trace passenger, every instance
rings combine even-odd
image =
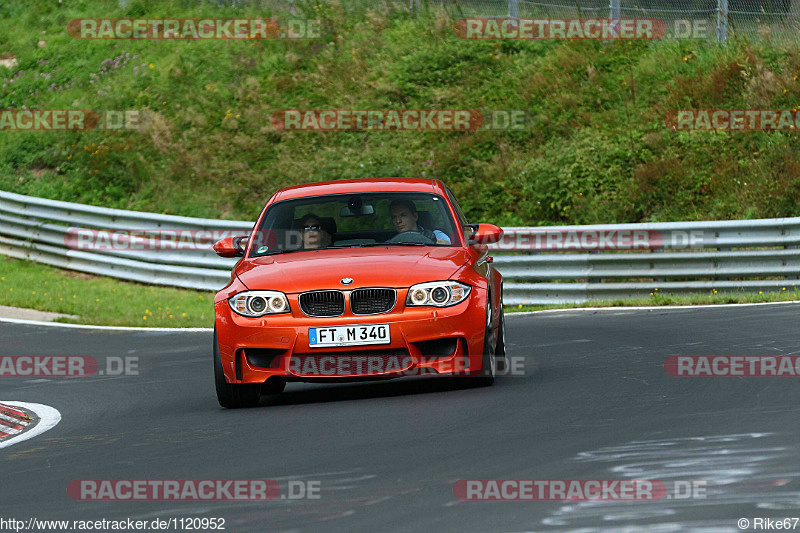
[[[323,226],[319,217],[314,214],[310,213],[302,217],[300,226],[302,233],[303,249],[313,249],[324,248],[330,246],[333,238]]]

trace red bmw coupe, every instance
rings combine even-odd
[[[492,385],[498,364],[505,364],[505,341],[501,275],[493,267],[485,245],[501,239],[502,229],[492,224],[468,224],[452,192],[439,180],[387,178],[323,182],[280,189],[269,199],[250,236],[225,238],[213,246],[222,257],[242,257],[233,269],[230,283],[215,295],[214,371],[218,403],[227,408],[255,406],[262,395],[281,393],[287,381],[332,382],[382,379],[421,375],[462,376],[475,385]]]

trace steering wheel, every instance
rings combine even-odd
[[[405,232],[399,233],[386,241],[387,242],[402,242],[426,244],[434,244],[436,243],[435,239],[432,239],[417,231],[407,231]]]

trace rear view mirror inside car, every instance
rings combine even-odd
[[[370,205],[366,205],[354,206],[349,205],[341,208],[339,215],[341,217],[368,216],[374,215],[375,211],[374,206]]]

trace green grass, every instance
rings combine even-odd
[[[534,305],[507,305],[503,307],[506,312],[525,312],[555,309],[572,309],[602,307],[670,306],[691,305],[717,305],[747,303],[755,303],[800,301],[800,287],[796,281],[785,281],[776,285],[775,291],[753,293],[741,292],[732,292],[724,293],[712,292],[708,294],[678,295],[663,294],[656,292],[649,298],[617,300],[610,301],[596,300],[578,304]]]
[[[77,315],[77,319],[61,318],[60,322],[115,326],[168,327],[214,327],[213,292],[145,285],[110,278],[65,271],[44,265],[0,256],[0,305],[34,309],[73,315]]]
[[[326,179],[385,176],[438,177],[450,184],[471,220],[508,225],[575,224],[800,216],[800,145],[794,132],[674,132],[663,123],[667,111],[678,109],[792,109],[800,106],[800,47],[795,43],[734,41],[723,47],[712,41],[617,42],[469,41],[456,39],[449,15],[431,8],[412,16],[403,5],[326,0],[298,1],[295,17],[324,20],[322,39],[306,41],[92,41],[71,39],[64,31],[68,20],[81,17],[286,16],[267,8],[187,7],[190,3],[161,0],[129,0],[124,8],[112,0],[33,0],[0,5],[0,52],[14,53],[20,64],[15,72],[0,70],[0,107],[138,109],[152,113],[152,125],[144,132],[0,132],[0,189],[62,200],[191,216],[252,220],[278,187]],[[524,109],[534,114],[533,129],[525,132],[284,132],[270,128],[271,111],[285,108],[404,109]]]

